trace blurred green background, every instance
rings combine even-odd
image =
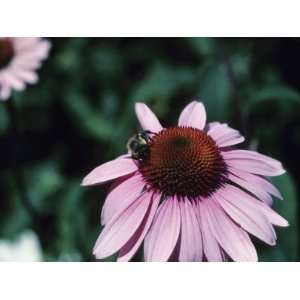
[[[300,209],[298,204],[300,180],[300,40],[283,38],[76,38],[51,39],[52,45],[51,55],[39,71],[40,82],[21,93],[14,93],[12,101],[16,109],[16,119],[21,132],[18,136],[13,132],[9,112],[9,102],[0,103],[0,242],[11,255],[11,260],[17,259],[17,248],[21,246],[22,234],[28,233],[39,246],[39,258],[48,261],[93,261],[92,248],[100,230],[100,213],[109,185],[86,188],[79,186],[82,179],[92,168],[125,152],[126,141],[139,128],[134,112],[134,103],[138,101],[147,102],[165,125],[175,124],[181,110],[190,100],[199,99],[206,105],[209,121],[223,121],[241,130],[247,139],[245,146],[281,160],[288,173],[273,180],[284,196],[284,201],[275,200],[274,207],[291,223],[288,229],[277,228],[278,244],[275,248],[266,246],[253,238],[261,261],[300,261],[299,241]],[[24,173],[25,182],[16,181],[16,171]],[[24,192],[23,183],[27,186],[28,199],[20,197]],[[138,253],[133,260],[140,260],[142,254]]]

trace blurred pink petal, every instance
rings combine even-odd
[[[48,57],[51,46],[49,41],[39,38],[15,38],[0,38],[0,54],[1,52],[1,47],[9,45],[11,50],[8,56],[6,52],[5,62],[7,61],[0,69],[0,100],[7,100],[10,96],[13,89],[17,91],[22,91],[26,88],[26,84],[35,84],[39,80],[36,71],[40,66],[42,61]],[[1,63],[1,56],[0,61]]]

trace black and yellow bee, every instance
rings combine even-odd
[[[132,158],[141,161],[145,160],[148,158],[150,151],[149,143],[151,140],[150,134],[152,134],[152,132],[148,131],[143,131],[143,132],[135,134],[134,136],[129,139],[127,143],[127,147],[128,151]]]

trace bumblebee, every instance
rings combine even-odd
[[[149,131],[143,131],[143,132],[135,134],[134,136],[129,139],[126,146],[128,150],[128,151],[132,158],[141,161],[145,160],[148,158],[150,150],[149,143],[151,140],[151,138],[149,134],[153,133]]]

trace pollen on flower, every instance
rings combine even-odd
[[[149,143],[149,155],[146,160],[139,162],[139,169],[147,184],[152,188],[160,192],[165,195],[175,195],[178,197],[196,198],[209,196],[221,186],[225,181],[227,170],[226,165],[217,146],[211,137],[204,132],[195,128],[187,127],[173,127],[165,129],[154,135]]]
[[[10,38],[3,38],[1,39],[0,40],[0,69],[7,66],[10,62],[14,55],[14,49],[13,44]]]

